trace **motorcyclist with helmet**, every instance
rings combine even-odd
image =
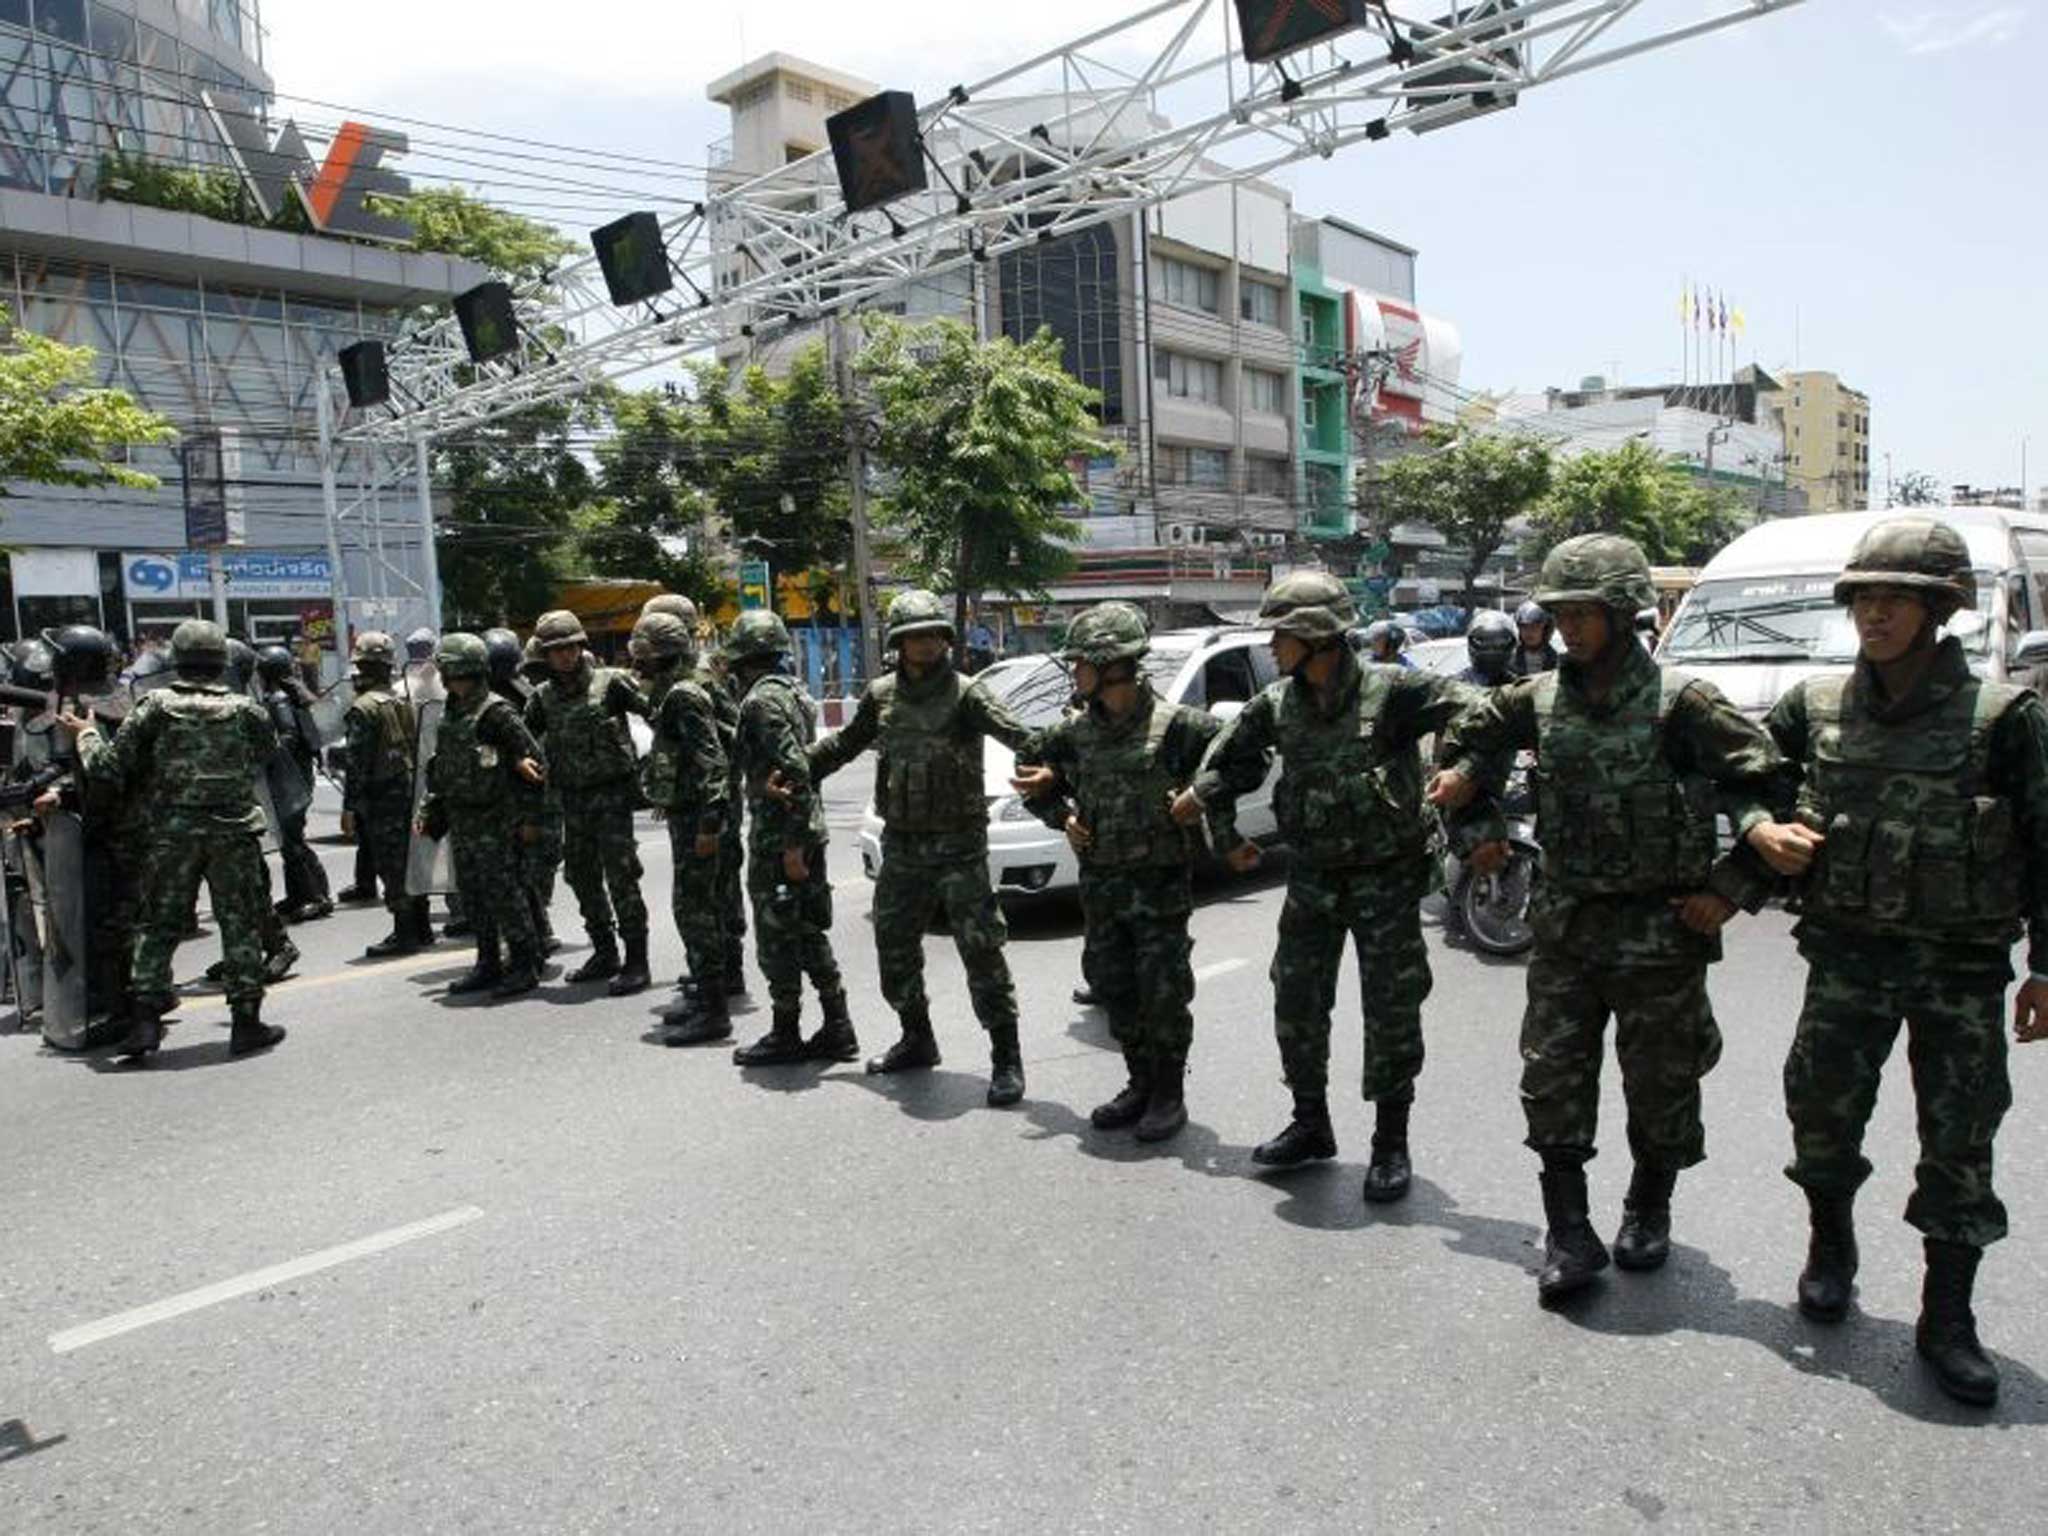
[[[1473,616],[1465,636],[1469,665],[1459,675],[1459,680],[1476,687],[1489,688],[1499,686],[1514,679],[1514,661],[1518,640],[1516,626],[1506,614],[1485,609]]]
[[[1556,669],[1558,662],[1557,653],[1552,643],[1554,628],[1550,615],[1539,603],[1532,600],[1521,603],[1514,616],[1518,643],[1513,662],[1516,677],[1528,677]]]

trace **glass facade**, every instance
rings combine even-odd
[[[202,30],[213,46],[199,47],[143,21],[121,0],[0,0],[0,186],[66,195],[92,195],[101,156],[117,152],[177,166],[225,166],[226,158],[198,100],[202,90],[255,107],[265,105],[268,93],[250,66],[260,66],[262,33],[255,0],[178,0],[177,12],[186,26]]]

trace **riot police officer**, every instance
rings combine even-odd
[[[562,817],[559,796],[552,784],[543,785],[539,805],[528,808],[534,818],[522,824],[515,860],[522,885],[527,892],[542,955],[553,954],[561,945],[552,927],[551,912],[555,883],[562,857]],[[524,652],[517,635],[507,628],[491,628],[481,635],[486,648],[491,691],[523,714],[536,687],[523,673]]]
[[[1488,610],[1477,613],[1471,621],[1465,636],[1469,665],[1459,676],[1459,680],[1476,687],[1495,687],[1512,680],[1514,655],[1518,642],[1516,626],[1505,613]]]
[[[397,696],[392,686],[397,649],[390,635],[378,631],[361,631],[355,638],[351,656],[355,691],[344,721],[344,830],[370,846],[394,925],[391,933],[365,950],[371,958],[412,954],[434,942],[425,896],[409,896],[407,882],[409,840],[414,814],[418,717],[410,702]]]
[[[316,698],[297,675],[297,663],[285,646],[267,645],[255,657],[260,699],[280,739],[280,754],[268,768],[273,802],[279,817],[277,832],[286,892],[277,910],[286,921],[299,922],[324,918],[334,911],[327,874],[307,842],[306,827],[321,742],[311,711]]]

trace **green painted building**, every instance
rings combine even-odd
[[[1343,294],[1327,286],[1319,266],[1297,260],[1293,268],[1297,329],[1297,397],[1300,403],[1298,504],[1301,510],[1300,530],[1313,537],[1345,536],[1352,531],[1353,474]]]

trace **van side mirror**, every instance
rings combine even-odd
[[[2012,655],[2012,665],[2027,667],[2048,665],[2048,630],[2035,630],[2027,633],[2020,639]]]

